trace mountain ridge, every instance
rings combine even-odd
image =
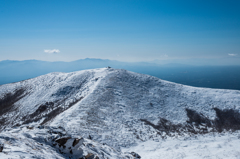
[[[67,132],[73,135],[79,135],[88,138],[89,136],[93,139],[101,143],[105,143],[119,150],[124,147],[130,147],[138,142],[142,142],[150,140],[159,141],[164,138],[176,136],[190,136],[197,134],[216,132],[221,132],[226,129],[228,131],[234,131],[239,130],[240,121],[239,109],[240,111],[240,91],[215,89],[200,88],[181,85],[156,78],[148,75],[140,74],[120,69],[105,68],[66,73],[55,72],[20,82],[0,86],[0,106],[2,110],[0,119],[1,123],[1,130],[10,127],[25,124],[39,124],[65,128]],[[229,118],[224,114],[232,115],[234,118]],[[229,123],[233,123],[230,127],[226,127]]]

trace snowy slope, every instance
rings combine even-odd
[[[67,133],[64,129],[60,127],[56,127],[32,126],[26,125],[10,129],[7,129],[0,133],[0,159],[7,158],[5,159],[14,158],[40,158],[44,159],[48,158],[55,159],[62,159],[66,158],[77,159],[106,159],[110,158],[115,159],[134,159],[135,153],[123,153],[119,152],[108,146],[100,144],[88,139],[85,139],[79,136],[72,136]]]
[[[160,142],[156,142],[152,141],[141,142],[137,145],[129,148],[124,148],[123,151],[127,151],[132,150],[130,151],[138,152],[140,156],[144,159],[198,159],[202,158],[215,159],[239,159],[240,153],[239,145],[240,143],[240,138],[239,131],[235,133],[231,133],[209,134],[198,136],[180,138],[176,139],[172,138],[169,138]]]
[[[151,141],[158,142],[165,138],[184,136],[191,136],[194,134],[204,134],[212,132],[222,132],[224,129],[234,131],[240,129],[240,91],[202,88],[197,88],[169,82],[150,76],[117,69],[106,68],[101,69],[87,70],[70,73],[52,73],[24,81],[0,86],[0,102],[1,110],[0,115],[1,129],[15,125],[28,124],[39,124],[65,128],[69,134],[82,136],[86,138],[90,135],[93,140],[109,145],[118,150],[125,148],[130,148],[142,142]]]

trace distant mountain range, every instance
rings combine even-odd
[[[110,67],[118,69],[124,69],[139,73],[147,74],[166,80],[178,83],[199,87],[217,88],[226,89],[231,89],[240,90],[240,66],[198,66],[174,63],[162,64],[158,61],[148,62],[137,62],[133,63],[129,62],[123,62],[104,59],[97,59],[88,58],[69,62],[50,62],[34,60],[17,61],[7,60],[0,62],[0,85],[24,80],[46,74],[52,72],[70,72],[82,70],[89,69],[101,68],[110,66]]]
[[[0,64],[0,84],[4,84],[8,83],[15,82],[35,77],[52,72],[69,72],[82,70],[86,69],[90,69],[106,67],[110,66],[116,68],[135,69],[133,68],[141,69],[141,67],[148,66],[156,66],[156,64],[140,62],[141,63],[131,63],[115,61],[104,59],[95,59],[85,58],[87,59],[76,60],[78,61],[66,62],[50,62],[34,60],[16,61],[9,60],[1,61]]]

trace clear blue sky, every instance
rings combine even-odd
[[[85,58],[98,58],[111,59],[123,61],[148,61],[160,59],[217,58],[225,58],[240,59],[240,0],[186,0],[182,1],[178,0],[155,1],[151,0],[76,0],[0,0],[0,60],[21,60],[32,59],[52,61],[70,61]],[[61,51],[57,53],[49,53],[53,48]]]

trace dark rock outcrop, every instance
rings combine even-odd
[[[185,123],[179,124],[175,124],[168,120],[163,118],[160,118],[158,124],[154,124],[145,119],[139,119],[142,121],[147,125],[149,125],[158,130],[160,135],[161,135],[162,131],[166,133],[166,135],[171,136],[171,133],[176,133],[179,135],[184,135],[184,133],[195,134],[205,134],[211,132],[221,132],[225,130],[229,131],[233,131],[240,130],[240,115],[239,111],[231,109],[219,110],[221,109],[215,108],[214,109],[216,113],[216,119],[212,120],[205,116],[203,114],[190,109],[186,109],[186,111],[188,119]]]

